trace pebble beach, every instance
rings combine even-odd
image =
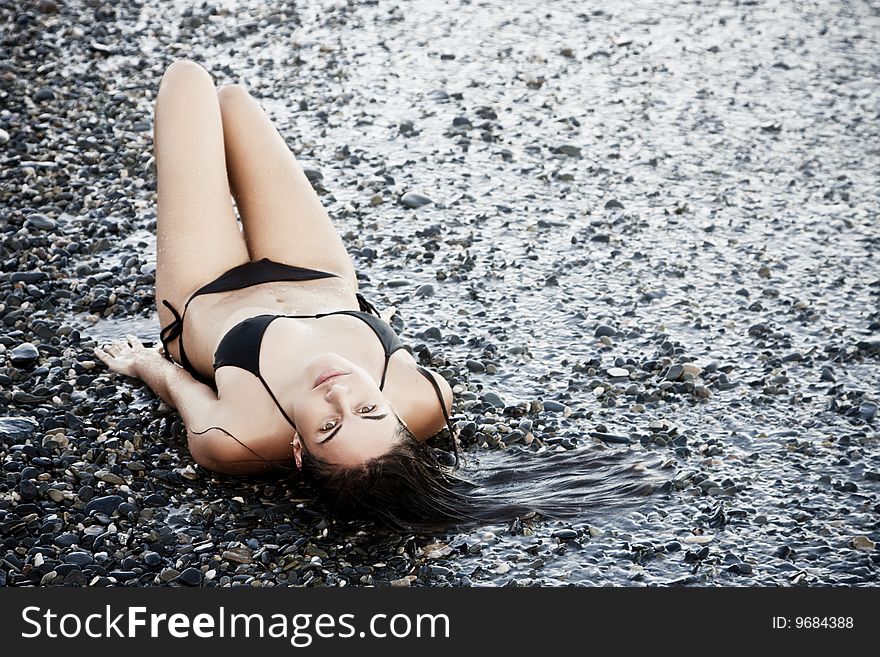
[[[0,536],[0,586],[226,587],[307,586],[876,586],[880,564],[880,99],[880,6],[866,2],[723,2],[507,3],[497,0],[438,2],[123,2],[40,0],[0,4]],[[398,307],[391,324],[420,364],[440,372],[454,388],[453,420],[467,470],[519,466],[548,453],[620,452],[647,464],[663,485],[625,509],[563,521],[529,516],[453,534],[405,534],[332,518],[307,485],[286,475],[238,477],[213,474],[193,462],[180,417],[139,381],[115,375],[93,356],[92,348],[131,333],[153,344],[160,335],[155,303],[156,207],[151,115],[161,76],[172,60],[197,60],[221,84],[242,83],[260,100],[316,188],[353,259],[363,294],[379,309]]]

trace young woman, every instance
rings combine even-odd
[[[353,262],[299,163],[256,100],[240,84],[216,89],[210,74],[196,62],[177,59],[165,71],[157,95],[154,120],[154,144],[157,175],[156,296],[163,348],[145,348],[134,335],[94,351],[111,370],[140,379],[182,415],[192,456],[201,466],[220,473],[245,474],[296,467],[317,478],[339,507],[358,506],[358,515],[400,517],[392,507],[406,497],[405,510],[419,519],[446,489],[446,470],[422,442],[450,425],[452,389],[442,376],[417,364],[388,323],[394,308],[381,315],[359,292]],[[243,232],[239,230],[229,191],[241,214]]]
[[[609,510],[650,489],[641,476],[641,468],[600,447],[562,453],[548,452],[514,464],[487,455],[469,481],[454,474],[458,453],[450,418],[453,391],[440,375],[418,365],[388,324],[393,308],[381,316],[359,292],[352,261],[301,167],[258,103],[238,84],[216,90],[211,76],[195,62],[180,59],[167,68],[160,85],[155,109],[154,142],[158,181],[156,297],[161,327],[162,349],[147,348],[134,336],[94,351],[111,370],[140,379],[183,417],[191,454],[201,466],[220,473],[249,474],[274,469],[301,470],[341,515],[377,520],[400,530],[437,530],[480,522],[509,521],[534,511],[557,517],[575,517],[586,511]],[[454,457],[442,460],[423,442],[443,429],[450,431]],[[236,199],[244,230],[238,228],[229,191]]]

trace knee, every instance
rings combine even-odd
[[[202,66],[196,62],[185,58],[174,60],[166,69],[162,79],[163,83],[169,80],[174,80],[181,79],[187,81],[192,81],[198,79],[209,80],[213,86],[213,79],[208,71]]]
[[[250,98],[250,94],[245,87],[239,84],[229,84],[219,88],[217,93],[221,108],[225,105],[237,102],[241,100]]]

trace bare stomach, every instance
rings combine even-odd
[[[340,278],[303,281],[279,281],[258,284],[247,288],[198,296],[189,304],[184,321],[183,338],[186,355],[196,370],[206,377],[213,378],[213,357],[217,346],[224,335],[236,324],[248,318],[263,314],[315,314],[345,309],[358,310],[359,306],[355,291],[348,282]],[[169,344],[172,357],[179,363],[179,341]]]

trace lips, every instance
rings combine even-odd
[[[337,369],[330,368],[325,370],[320,373],[314,383],[314,389],[326,381],[332,378],[340,375],[344,375],[345,373]]]

